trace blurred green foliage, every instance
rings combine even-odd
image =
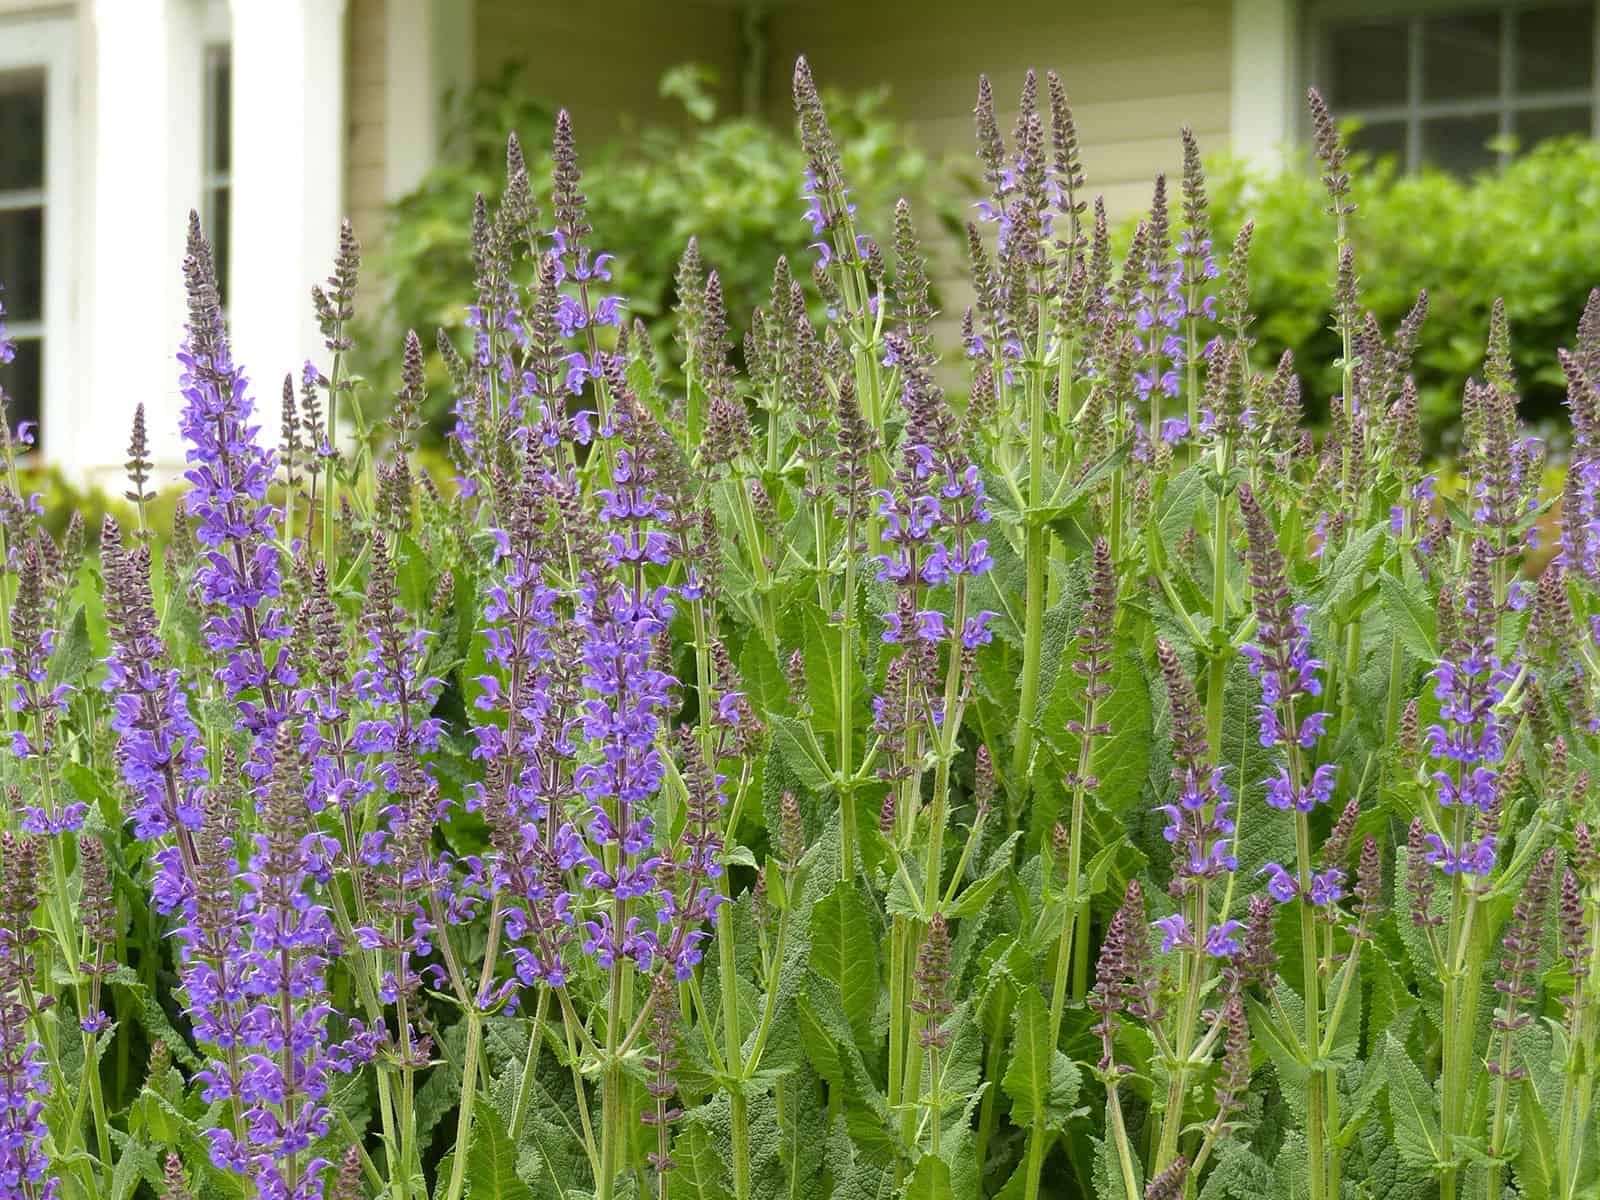
[[[1427,430],[1436,448],[1454,435],[1464,381],[1480,370],[1492,301],[1505,297],[1526,417],[1536,423],[1561,421],[1565,387],[1554,351],[1571,343],[1588,291],[1600,283],[1600,144],[1587,140],[1559,140],[1542,144],[1499,170],[1464,180],[1435,170],[1407,176],[1388,161],[1353,160],[1357,211],[1351,222],[1363,303],[1390,333],[1414,302],[1418,285],[1429,289],[1429,312],[1416,362]],[[1230,161],[1213,165],[1208,174],[1219,255],[1247,215],[1256,221],[1250,279],[1261,365],[1267,365],[1288,347],[1305,382],[1308,416],[1320,420],[1329,396],[1338,390],[1340,346],[1328,316],[1335,268],[1331,228],[1317,169],[1302,159],[1272,177]]]
[[[676,264],[690,236],[698,237],[703,262],[720,273],[733,331],[741,337],[754,307],[765,302],[777,253],[788,254],[802,277],[809,270],[811,233],[800,192],[806,160],[794,130],[754,118],[718,114],[710,68],[686,64],[663,75],[660,93],[683,104],[684,120],[676,126],[651,125],[599,143],[576,132],[595,250],[613,253],[614,290],[627,298],[629,313],[646,321],[659,348],[669,345]],[[417,189],[394,204],[374,267],[387,296],[376,319],[369,316],[357,341],[357,369],[381,397],[397,386],[398,346],[406,328],[415,328],[430,352],[430,423],[437,432],[444,427],[443,371],[433,347],[435,329],[458,330],[472,297],[459,269],[468,256],[470,218],[476,193],[496,201],[504,187],[506,135],[519,133],[537,192],[548,188],[548,146],[554,111],[512,68],[447,105],[448,143],[459,151],[430,171]],[[910,198],[924,239],[959,235],[959,214],[944,164],[916,148],[904,126],[888,114],[885,91],[825,97],[856,202],[886,236],[895,199]]]

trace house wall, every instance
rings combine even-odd
[[[1078,128],[1091,192],[1103,192],[1112,215],[1134,212],[1147,201],[1157,172],[1175,173],[1182,161],[1177,132],[1187,123],[1205,151],[1224,149],[1230,132],[1231,0],[1139,0],[1112,4],[1098,0],[1013,0],[976,9],[960,0],[876,0],[871,5],[836,0],[776,8],[769,17],[769,110],[776,119],[789,121],[792,65],[799,54],[807,55],[820,86],[858,89],[889,83],[892,106],[927,148],[971,156],[975,147],[972,112],[978,72],[986,73],[994,86],[1004,132],[1009,136],[1023,76],[1028,67],[1058,70],[1066,85]]]
[[[580,154],[586,140],[613,134],[630,118],[645,122],[681,120],[682,108],[676,100],[660,97],[658,86],[662,73],[688,61],[712,66],[719,72],[720,112],[737,109],[743,16],[738,6],[722,0],[608,0],[604,3],[529,3],[525,0],[476,0],[475,75],[480,81],[496,78],[508,62],[518,62],[531,92],[572,113]],[[534,131],[521,131],[532,143]]]
[[[375,248],[383,233],[386,178],[386,164],[387,0],[348,0],[346,48],[346,148],[343,211],[351,218],[357,236],[364,246]]]

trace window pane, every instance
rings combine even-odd
[[[1487,144],[1498,136],[1498,117],[1494,115],[1435,118],[1424,121],[1422,128],[1422,158],[1427,164],[1458,174],[1464,175],[1497,165],[1498,153]]]
[[[1408,28],[1404,20],[1366,20],[1339,25],[1330,29],[1327,41],[1329,78],[1326,83],[1330,101],[1338,109],[1352,110],[1405,103],[1407,94]]]
[[[1425,17],[1422,34],[1423,74],[1423,99],[1429,101],[1498,97],[1500,91],[1499,72],[1501,45],[1501,17],[1496,11]]]
[[[38,422],[40,417],[42,389],[41,383],[42,343],[37,337],[16,340],[13,362],[0,364],[0,389],[4,390],[6,397],[4,417],[13,436],[22,421]]]
[[[1591,3],[1534,9],[1517,14],[1517,64],[1516,85],[1519,95],[1591,87],[1593,72],[1594,44],[1594,10]]]
[[[1366,123],[1352,135],[1351,144],[1353,149],[1371,154],[1378,158],[1395,158],[1403,169],[1406,164],[1406,124],[1400,121]]]
[[[4,287],[4,301],[9,321],[16,322],[39,320],[42,316],[43,254],[43,208],[30,207],[0,211],[0,287]]]
[[[43,73],[38,72],[0,74],[0,192],[43,188],[44,182],[45,90]]]
[[[1575,134],[1587,136],[1591,132],[1593,121],[1592,108],[1586,105],[1579,107],[1567,107],[1522,111],[1515,115],[1514,124],[1521,150],[1530,149],[1539,142],[1552,137]]]
[[[230,189],[226,186],[208,189],[206,233],[212,242],[220,300],[225,307],[228,302],[229,266],[230,262],[229,213]]]
[[[208,60],[209,75],[208,86],[209,113],[207,118],[209,126],[206,170],[212,174],[225,173],[231,169],[231,56],[227,48],[219,48],[212,51]]]

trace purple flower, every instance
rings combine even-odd
[[[1499,763],[1505,754],[1506,734],[1499,707],[1512,677],[1501,665],[1495,644],[1497,615],[1492,574],[1493,551],[1484,539],[1475,540],[1456,636],[1442,648],[1442,658],[1432,674],[1442,719],[1425,730],[1429,755],[1439,764],[1432,774],[1438,803],[1445,810],[1465,807],[1491,815],[1499,804]],[[1429,835],[1429,860],[1447,874],[1487,875],[1495,864],[1495,839],[1490,831],[1473,840],[1471,823],[1446,820],[1445,825],[1463,829],[1460,844],[1447,844],[1437,835]]]
[[[1298,788],[1291,779],[1286,769],[1280,767],[1278,775],[1264,780],[1266,788],[1265,799],[1268,806],[1284,811],[1310,812],[1319,804],[1327,803],[1331,798],[1337,775],[1337,766],[1333,764],[1323,764],[1317,767],[1308,786]]]
[[[1212,925],[1207,934],[1205,946],[1207,953],[1215,958],[1230,958],[1239,952],[1242,947],[1238,934],[1244,927],[1241,921],[1230,919],[1223,922]]]
[[[1154,927],[1162,932],[1163,938],[1160,947],[1162,953],[1169,953],[1175,948],[1187,947],[1193,944],[1185,917],[1181,914],[1174,914],[1154,921]]]
[[[275,542],[279,511],[267,498],[275,473],[274,453],[260,445],[245,373],[232,362],[219,306],[210,247],[200,231],[198,218],[192,215],[184,271],[191,313],[178,359],[182,366],[180,427],[186,443],[187,510],[196,521],[194,532],[203,549],[194,576],[196,591],[211,611],[203,626],[207,647],[225,660],[215,674],[239,709],[243,725],[267,747],[289,711],[289,691],[297,681],[287,653],[271,647],[289,634],[281,609],[274,606],[283,585]]]
[[[1268,892],[1274,900],[1281,904],[1294,900],[1299,895],[1299,888],[1292,874],[1279,864],[1272,861],[1262,868],[1262,873],[1268,875]]]

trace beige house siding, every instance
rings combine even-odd
[[[673,66],[693,62],[716,67],[720,77],[720,112],[734,112],[738,95],[742,16],[738,7],[721,0],[608,0],[604,3],[529,3],[525,0],[478,0],[475,46],[475,76],[481,80],[496,79],[509,61],[520,64],[525,85],[536,95],[572,113],[580,154],[587,139],[611,135],[629,118],[646,122],[680,120],[683,111],[677,101],[659,96],[660,75]]]
[[[770,111],[775,118],[789,121],[790,73],[796,56],[807,54],[820,85],[854,90],[889,83],[893,107],[927,148],[966,156],[974,150],[972,110],[978,72],[990,76],[1001,111],[1002,130],[1009,136],[1024,71],[1056,69],[1065,82],[1078,127],[1091,192],[1103,192],[1112,214],[1132,212],[1148,201],[1152,179],[1159,171],[1174,172],[1180,164],[1179,128],[1190,124],[1205,150],[1225,149],[1230,121],[1230,0],[1144,0],[1116,3],[1082,0],[1011,0],[982,9],[949,0],[877,0],[875,4],[829,3],[777,8],[770,17]]]
[[[925,149],[970,163],[976,173],[973,107],[979,73],[987,74],[994,88],[1002,131],[1009,142],[1025,70],[1056,70],[1063,78],[1076,122],[1090,196],[1103,193],[1112,219],[1138,212],[1148,205],[1155,175],[1181,168],[1180,128],[1188,123],[1206,150],[1225,149],[1230,125],[1230,0],[1009,0],[981,11],[952,0],[879,0],[870,6],[844,2],[780,7],[771,14],[768,110],[773,119],[792,123],[792,68],[797,55],[806,54],[820,87],[856,90],[889,84],[891,107]],[[964,254],[941,239],[932,243],[943,312],[935,333],[948,346],[958,338],[960,314],[971,301]],[[866,214],[867,227],[887,236],[887,214]]]
[[[383,233],[385,197],[385,149],[386,25],[385,0],[350,0],[347,11],[346,114],[347,135],[343,208],[352,221],[359,241],[369,249],[375,249]]]

